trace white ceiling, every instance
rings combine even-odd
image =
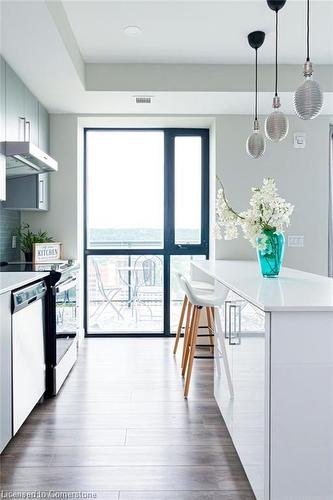
[[[268,8],[265,0],[249,1],[128,1],[81,1],[65,0],[63,3],[71,26],[84,60],[91,63],[183,63],[240,64],[252,62],[254,55],[247,42],[247,34],[251,31],[259,29],[267,32],[266,41],[260,53],[260,63],[272,63],[274,51],[274,12]],[[305,1],[288,0],[280,15],[280,63],[299,63],[304,59],[305,49]],[[326,1],[311,1],[311,49],[312,59],[318,64],[333,63],[333,46],[331,33],[333,22],[333,3]],[[129,25],[139,26],[142,30],[142,34],[136,37],[127,37],[122,30]]]
[[[203,3],[191,0],[173,1],[144,1],[78,1],[64,2],[69,24],[85,62],[110,61],[127,62],[131,60],[137,63],[145,60],[161,62],[166,61],[179,62],[180,56],[186,62],[215,62],[214,57],[224,57],[218,62],[253,62],[253,54],[246,44],[246,32],[259,28],[272,29],[274,14],[269,11],[264,0],[203,2],[207,9],[202,10]],[[151,106],[135,105],[133,95],[145,93],[142,89],[131,92],[107,91],[87,91],[80,78],[59,26],[52,16],[45,0],[0,1],[1,53],[30,89],[51,112],[106,114],[191,114],[253,113],[253,99],[252,86],[241,92],[233,92],[228,89],[223,92],[202,91],[194,93],[189,81],[188,91],[172,92],[172,80],[167,92],[153,92],[155,97]],[[313,35],[313,63],[333,63],[333,46],[330,36],[329,14],[333,8],[333,1],[326,2],[311,0],[314,19],[319,27]],[[303,8],[305,1],[289,0],[281,14],[281,27],[292,33],[300,28],[292,11]],[[300,70],[300,81],[304,51],[301,42],[293,43],[293,37],[289,35],[289,47],[281,40],[281,55],[286,63],[299,52],[297,60]],[[125,25],[140,24],[144,31],[141,38],[126,38],[121,31]],[[266,91],[260,94],[260,112],[265,113],[270,112],[272,93]],[[281,94],[284,112],[293,112],[291,89]],[[325,96],[325,114],[333,114],[333,91]],[[272,40],[271,31],[261,55],[261,59],[271,63],[269,44]],[[218,15],[218,11],[232,13],[234,20]],[[155,40],[140,46],[147,36]],[[253,14],[258,8],[262,14],[257,14],[260,23]],[[218,29],[218,25],[225,26],[225,30]],[[150,95],[152,89],[146,89]]]

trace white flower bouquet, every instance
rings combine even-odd
[[[273,235],[283,234],[285,229],[290,223],[290,219],[294,206],[287,202],[278,195],[275,180],[272,178],[264,178],[262,188],[252,188],[252,196],[250,200],[250,206],[248,210],[238,213],[232,208],[226,198],[224,188],[220,180],[218,179],[220,186],[217,192],[216,209],[216,235],[218,239],[222,239],[223,235],[226,240],[236,239],[239,234],[239,227],[241,227],[244,238],[250,241],[253,247],[257,249],[259,258],[259,252],[263,255],[273,255],[276,261],[279,249],[276,248],[276,239]],[[278,258],[282,261],[283,253],[283,247]],[[281,262],[277,266],[278,270],[275,275],[279,272]]]

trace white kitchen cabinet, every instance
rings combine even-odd
[[[11,333],[11,292],[0,294],[0,316],[1,320],[0,337],[0,412],[0,454],[12,437],[12,356]]]
[[[216,324],[216,348],[214,366],[214,395],[220,409],[249,480],[258,500],[265,500],[264,491],[265,446],[264,429],[266,392],[268,388],[266,377],[265,365],[267,344],[269,337],[269,325],[263,312],[233,292],[228,290],[225,302],[218,310],[220,321],[220,328]],[[233,391],[232,398],[229,392],[223,357],[222,341],[225,346],[227,360],[230,368]],[[224,285],[217,282],[215,286],[215,290],[225,289]]]

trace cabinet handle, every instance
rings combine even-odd
[[[231,301],[225,301],[225,310],[224,319],[225,327],[224,329],[225,339],[229,339],[230,337],[231,326],[230,317],[230,307],[232,303]]]
[[[39,206],[44,203],[44,180],[39,180]]]
[[[23,129],[23,141],[27,140],[26,139],[26,124],[25,117],[19,117],[19,138],[21,141],[22,133],[22,127]]]
[[[28,128],[27,141],[30,141],[31,139],[31,125],[30,121],[26,121],[25,124],[25,129]]]
[[[229,309],[229,345],[240,345],[241,341],[241,305],[233,303],[235,304],[230,304]],[[231,311],[234,311],[232,316]]]

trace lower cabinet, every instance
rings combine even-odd
[[[265,500],[269,499],[268,486],[268,467],[265,472],[265,466],[268,462],[268,440],[265,434],[265,418],[268,418],[267,406],[269,385],[267,378],[266,362],[269,345],[269,313],[265,313],[231,291],[226,291],[222,283],[216,283],[216,288],[224,288],[223,293],[227,293],[226,299],[223,305],[219,310],[220,328],[216,324],[216,341],[214,379],[214,395],[253,490],[258,500]],[[231,394],[228,386],[226,369],[229,365],[233,394]]]
[[[12,363],[11,328],[11,293],[9,292],[0,295],[0,316],[1,320],[0,349],[0,399],[1,405],[0,409],[1,413],[0,418],[0,454],[12,437]]]

